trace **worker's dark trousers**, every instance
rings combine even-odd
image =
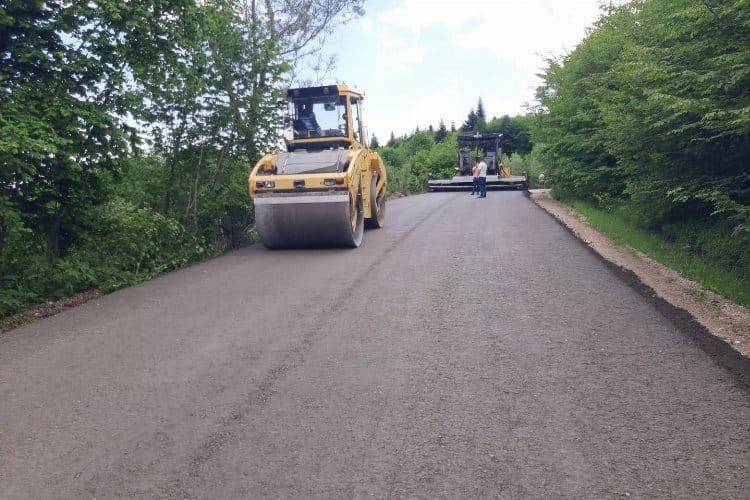
[[[479,188],[479,192],[482,197],[486,196],[486,177],[480,177],[478,178]]]
[[[479,184],[478,177],[473,177],[473,181],[472,194],[476,193],[479,194]]]

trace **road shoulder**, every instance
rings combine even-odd
[[[624,271],[630,273],[654,295],[677,309],[685,312],[710,335],[720,340],[746,360],[750,358],[750,310],[719,295],[686,278],[677,272],[653,260],[643,253],[632,248],[618,244],[595,230],[586,222],[585,218],[571,207],[564,205],[550,197],[548,190],[529,190],[529,197],[534,203],[554,217],[576,237],[607,262]],[[721,346],[713,347],[723,350]]]

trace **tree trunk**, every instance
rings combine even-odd
[[[166,183],[164,193],[163,215],[168,216],[171,205],[171,191],[173,187],[177,161],[177,156],[181,146],[182,139],[187,123],[187,113],[183,111],[181,122],[173,147],[172,154],[170,158],[169,174]]]
[[[185,219],[189,226],[190,230],[194,233],[196,232],[198,227],[197,214],[198,197],[199,187],[200,173],[204,156],[206,142],[205,141],[201,144],[199,158],[196,167],[193,185],[186,207]]]
[[[66,207],[67,193],[64,193],[59,201],[49,229],[47,241],[47,260],[48,264],[52,265],[59,255],[59,247],[60,231],[62,220]]]

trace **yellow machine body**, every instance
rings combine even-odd
[[[285,122],[287,151],[263,156],[251,171],[248,182],[249,192],[255,207],[256,226],[262,243],[269,248],[321,247],[356,247],[361,245],[364,227],[378,228],[384,225],[387,172],[380,156],[367,147],[367,136],[362,114],[363,93],[345,85],[331,85],[320,87],[290,89],[287,93]]]

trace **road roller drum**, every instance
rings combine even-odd
[[[256,227],[263,244],[269,248],[339,247],[356,247],[362,242],[364,219],[360,203],[353,204],[349,191],[337,194],[315,193],[300,195],[293,193],[268,196],[259,196],[255,198],[255,209]]]

